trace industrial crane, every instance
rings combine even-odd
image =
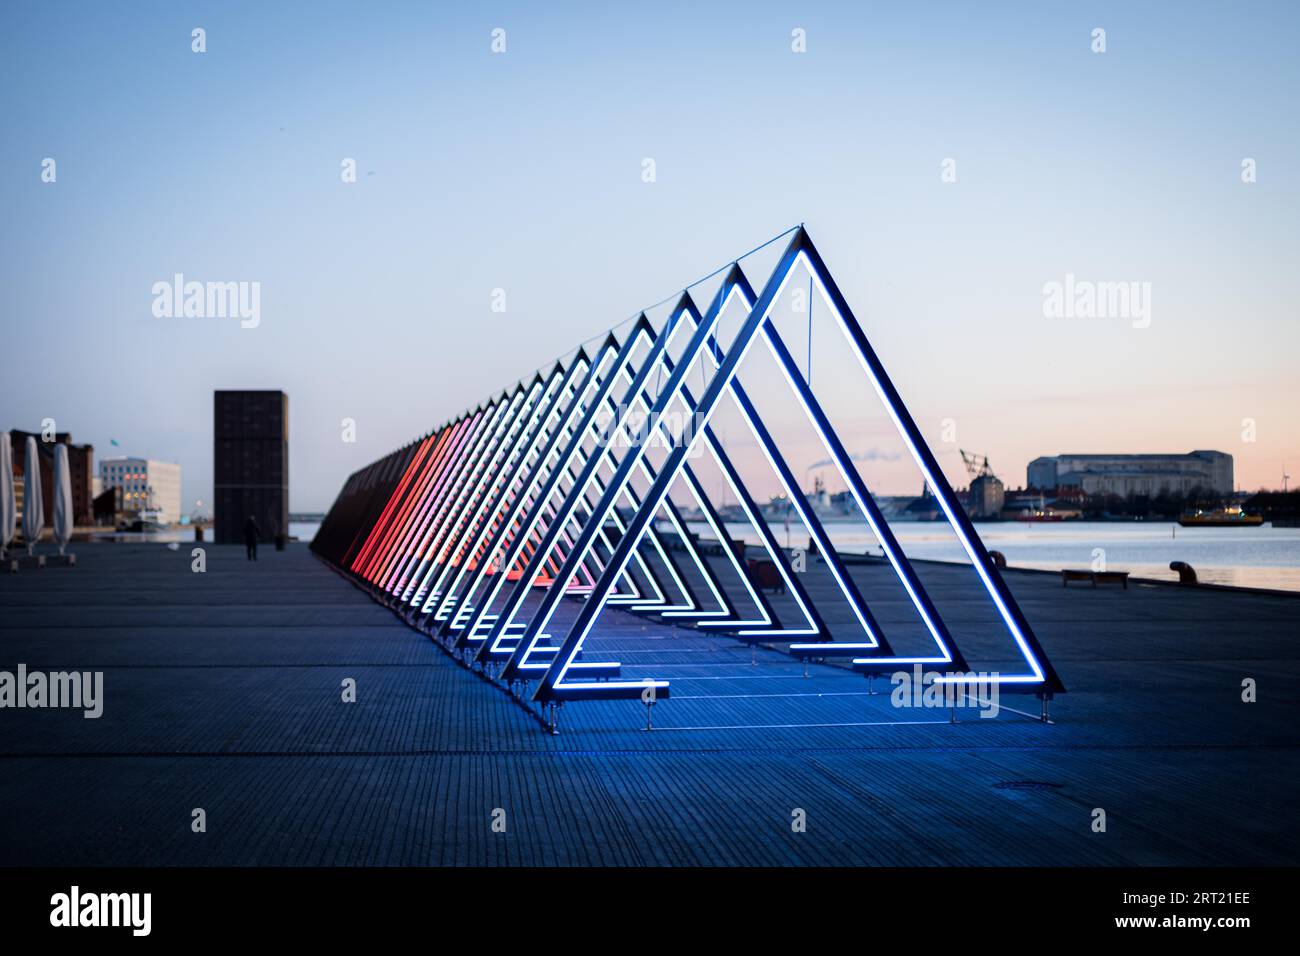
[[[984,476],[995,477],[987,456],[983,456],[982,463],[979,455],[970,453],[963,449],[959,449],[964,464],[971,479]]]

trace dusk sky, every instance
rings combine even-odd
[[[114,5],[52,2],[6,6],[0,17],[0,179],[5,361],[1,428],[36,430],[47,416],[102,457],[125,453],[181,462],[186,511],[212,495],[212,390],[277,387],[290,395],[291,510],[325,510],[348,474],[795,223],[805,224],[954,485],[967,482],[957,446],[985,453],[1008,486],[1022,486],[1029,459],[1053,453],[1223,451],[1234,455],[1240,488],[1280,487],[1284,461],[1300,481],[1298,394],[1300,271],[1300,7],[1289,3],[928,4],[926,17],[900,15],[903,4],[644,4],[635,17],[608,4],[492,4],[468,10],[428,3],[319,3],[310,14],[228,1]],[[196,282],[260,282],[260,319],[155,317],[153,285],[179,273]],[[1076,281],[1150,283],[1147,318],[1045,315],[1045,283]],[[901,469],[880,471],[875,491],[915,494],[920,483]],[[862,382],[818,382],[850,399]],[[341,441],[342,419],[356,419],[357,442]],[[206,30],[206,53],[192,52],[193,29]],[[794,29],[806,31],[806,53],[791,51]],[[357,182],[342,181],[344,160],[356,159]],[[505,53],[492,52],[493,29],[505,29]],[[506,290],[506,312],[493,312],[493,289]],[[943,420],[955,422],[956,442],[940,441]],[[1093,29],[1105,29],[1105,53],[1094,52]],[[863,433],[850,450],[866,451],[876,439]]]

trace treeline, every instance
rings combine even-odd
[[[1231,503],[1231,496],[1216,492],[1209,489],[1197,488],[1185,493],[1162,492],[1154,496],[1136,494],[1124,496],[1113,494],[1088,496],[1078,504],[1085,518],[1096,519],[1119,516],[1124,517],[1158,519],[1173,519],[1187,511],[1219,509]]]
[[[1249,513],[1262,515],[1269,520],[1284,520],[1292,522],[1300,520],[1300,491],[1261,491],[1244,501],[1243,508]]]

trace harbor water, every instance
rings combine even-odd
[[[1236,586],[1300,591],[1300,528],[1274,528],[1270,523],[1258,527],[1184,528],[1173,522],[1101,522],[1069,521],[1036,523],[1012,522],[977,523],[976,528],[988,549],[1003,552],[1010,566],[1058,571],[1064,568],[1088,569],[1101,559],[1106,569],[1128,571],[1135,576],[1175,581],[1179,576],[1168,568],[1171,561],[1183,561],[1193,566],[1201,582]],[[966,554],[946,522],[895,522],[890,526],[905,552],[912,558],[949,561],[968,561]],[[883,554],[880,545],[864,522],[829,522],[824,526],[839,552]],[[788,533],[782,524],[772,526],[778,542],[788,547],[806,547],[807,531],[795,520]],[[728,524],[730,535],[757,545],[759,536],[748,525]]]
[[[1000,522],[975,525],[987,548],[1003,552],[1010,566],[1057,571],[1064,568],[1088,569],[1100,558],[1108,570],[1125,570],[1136,576],[1175,581],[1178,575],[1168,568],[1171,561],[1183,561],[1193,566],[1202,582],[1235,586],[1300,591],[1300,528],[1275,528],[1269,524],[1257,527],[1229,528],[1184,528],[1172,522],[1100,522],[1070,521],[1042,523]],[[960,562],[968,560],[958,540],[945,522],[896,522],[890,525],[907,554],[912,558]],[[865,523],[830,521],[824,525],[839,552],[882,554],[881,548]],[[778,542],[786,547],[807,547],[807,533],[795,519],[788,530],[778,522],[772,528]],[[728,524],[729,534],[750,544],[760,543],[754,530],[743,524]],[[313,523],[293,523],[289,534],[308,543],[319,526]],[[692,529],[704,534],[705,525],[692,523]]]

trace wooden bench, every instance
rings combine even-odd
[[[1064,569],[1061,571],[1063,588],[1073,581],[1090,581],[1094,588],[1101,584],[1121,584],[1123,588],[1127,590],[1127,579],[1130,573],[1126,571],[1100,571]]]
[[[878,651],[877,647],[860,643],[825,641],[813,643],[791,643],[788,648],[788,653],[795,658],[802,661],[836,658],[858,658]],[[894,662],[893,667],[899,666]]]
[[[570,665],[570,671],[574,679],[582,678],[594,680],[603,680],[616,679],[621,676],[621,662],[575,662]],[[544,662],[531,662],[520,665],[520,679],[529,680],[544,673],[550,665]]]
[[[560,684],[545,691],[539,688],[533,699],[542,703],[587,700],[640,700],[648,705],[654,702],[670,699],[670,682],[663,680],[627,681],[603,684],[598,683],[576,686]]]

